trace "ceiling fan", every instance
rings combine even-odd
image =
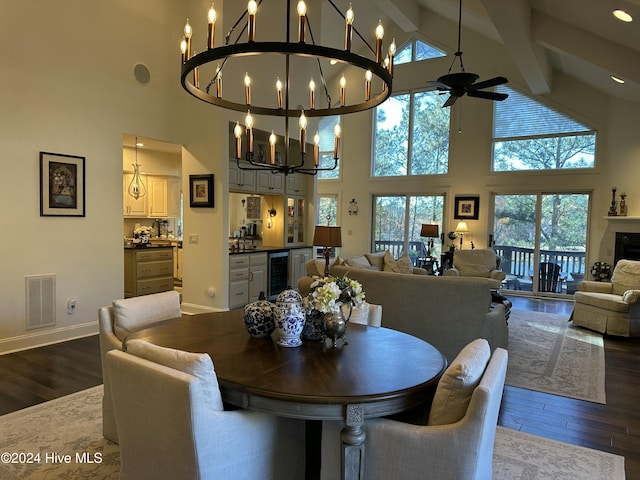
[[[478,82],[479,75],[465,71],[462,57],[463,53],[461,50],[461,30],[462,0],[460,0],[458,30],[458,47],[453,61],[447,74],[440,77],[435,81],[428,81],[428,83],[434,86],[441,92],[449,92],[449,96],[442,108],[451,106],[455,103],[457,99],[465,95],[472,97],[497,101],[504,101],[508,96],[507,94],[488,91],[481,90],[509,82],[505,77],[500,76]],[[461,71],[456,73],[450,73],[457,59],[459,61]]]

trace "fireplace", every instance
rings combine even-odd
[[[616,232],[615,241],[614,261],[614,265],[621,259],[640,260],[640,233],[632,233]]]

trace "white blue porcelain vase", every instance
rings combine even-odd
[[[276,332],[278,337],[277,344],[284,347],[296,347],[302,344],[301,336],[305,323],[305,311],[303,305],[301,294],[296,290],[288,286],[284,291],[279,294],[273,309]]]
[[[323,314],[317,310],[313,310],[307,313],[305,323],[302,334],[303,339],[313,341],[320,341],[323,337]]]
[[[248,304],[244,307],[243,318],[245,326],[250,335],[255,338],[267,338],[273,333],[275,326],[273,315],[273,304],[266,299],[265,293],[261,291],[258,300]]]

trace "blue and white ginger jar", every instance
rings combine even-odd
[[[278,295],[273,311],[276,330],[278,337],[277,344],[286,347],[296,347],[302,344],[301,336],[305,323],[305,311],[303,305],[301,293],[291,287],[288,287]]]
[[[245,326],[250,335],[255,338],[266,338],[270,336],[275,329],[275,325],[273,315],[273,304],[266,300],[265,293],[260,291],[259,300],[248,304],[244,307],[243,316]]]

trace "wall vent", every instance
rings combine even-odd
[[[33,275],[35,276],[25,276],[26,319],[26,329],[28,330],[48,326],[52,326],[56,324],[55,289],[55,275]]]

